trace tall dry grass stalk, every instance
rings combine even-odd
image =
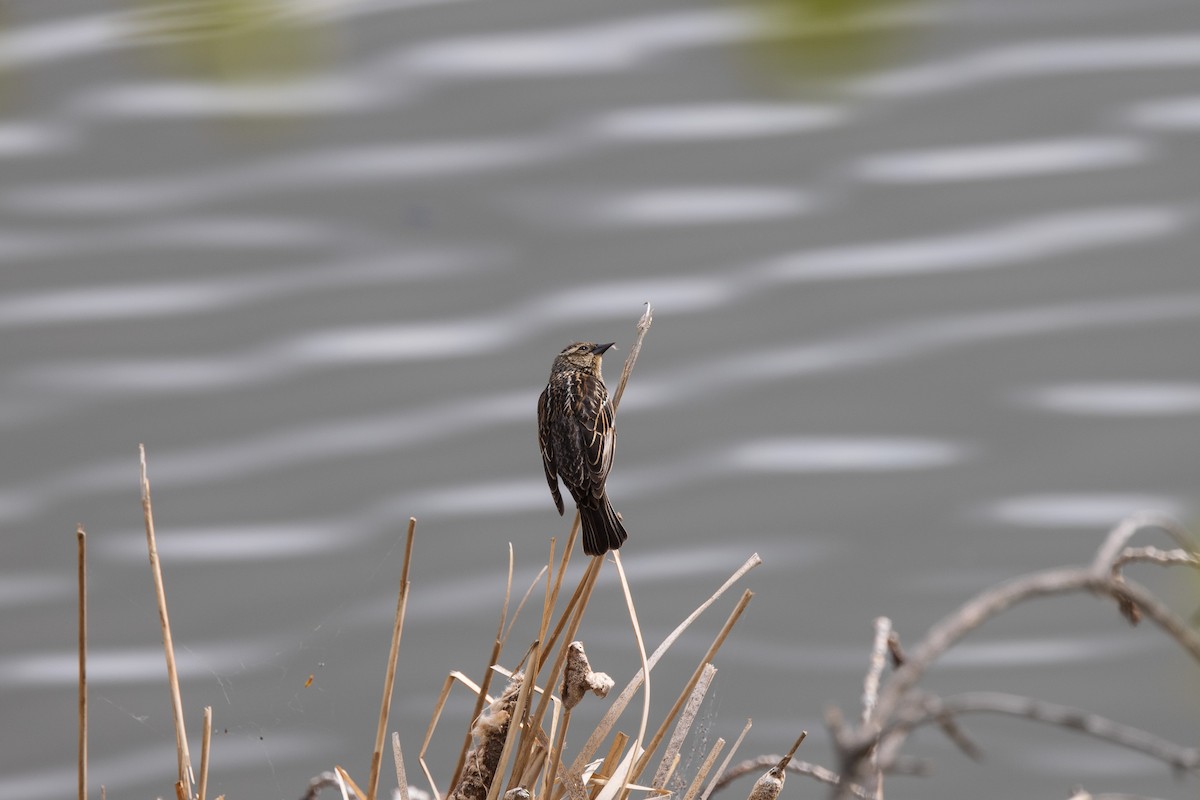
[[[168,676],[175,727],[178,768],[178,781],[176,785],[176,794],[191,799],[194,778],[186,733],[178,675],[163,580],[156,539],[145,448],[141,443],[139,448],[141,495],[149,558],[157,602]]]
[[[207,705],[204,709],[202,731],[200,765],[200,772],[197,793],[197,800],[206,800],[206,796],[208,781],[208,771],[211,741],[212,721],[212,707]]]
[[[401,572],[396,609],[380,711],[372,757],[367,796],[368,800],[375,800],[382,763],[383,751],[387,730],[387,723],[391,706],[398,655],[410,586],[409,575],[416,520],[410,517],[407,530],[405,550]]]
[[[78,745],[77,749],[78,793],[79,800],[87,800],[88,728],[87,653],[87,603],[86,534],[81,524],[76,531],[77,538],[78,586]]]

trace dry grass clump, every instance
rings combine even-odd
[[[514,556],[510,545],[508,581],[496,634],[478,685],[459,669],[447,674],[417,757],[435,800],[626,800],[633,793],[664,798],[680,760],[680,751],[714,676],[716,655],[754,595],[744,590],[665,716],[652,726],[649,716],[649,676],[662,657],[693,623],[762,560],[754,553],[648,655],[619,550],[611,554],[625,598],[642,667],[610,701],[614,680],[591,666],[578,632],[605,558],[592,558],[564,604],[558,602],[580,525],[577,515],[560,557],[552,538],[547,561],[509,618]],[[1020,602],[1081,591],[1113,602],[1131,625],[1147,618],[1200,663],[1200,635],[1153,594],[1124,575],[1124,568],[1137,562],[1200,568],[1200,547],[1174,520],[1144,512],[1115,527],[1089,565],[1047,570],[1021,577],[983,592],[938,623],[906,654],[888,617],[877,618],[863,685],[862,706],[853,725],[834,707],[825,715],[837,758],[836,770],[793,758],[807,732],[802,732],[786,755],[762,755],[728,767],[751,724],[748,719],[729,751],[718,737],[682,793],[682,800],[703,800],[744,774],[766,770],[751,789],[749,800],[777,800],[789,771],[829,784],[832,797],[882,800],[885,776],[923,770],[901,752],[911,732],[934,724],[968,756],[977,758],[980,750],[961,726],[960,717],[980,713],[1008,714],[1078,731],[1155,757],[1180,773],[1200,773],[1200,749],[1186,747],[1084,711],[1029,698],[980,691],[946,698],[918,686],[928,668],[968,632]],[[205,707],[198,780],[192,767],[156,540],[144,449],[141,460],[142,503],[175,722],[178,776],[173,788],[177,800],[205,800],[213,712]],[[406,603],[416,521],[410,518],[379,717],[365,790],[341,765],[312,779],[303,798],[313,800],[325,789],[336,787],[342,799],[377,800]],[[466,728],[456,764],[448,779],[439,783],[424,759],[450,693],[463,686],[477,698],[470,719],[454,721]],[[79,798],[87,798],[86,537],[82,527],[77,530],[79,559]],[[516,620],[539,585],[542,589],[538,634],[511,672],[500,666]],[[568,764],[562,760],[573,711],[590,693],[609,702],[607,710]],[[1129,539],[1146,528],[1166,531],[1178,546],[1172,550],[1129,546]],[[648,304],[613,400],[619,402],[652,318]],[[399,800],[410,796],[398,734],[390,734]],[[617,721],[640,691],[643,707],[636,732],[614,731]],[[495,674],[507,680],[498,697],[489,693]]]

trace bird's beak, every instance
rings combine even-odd
[[[609,343],[599,344],[595,345],[591,352],[596,355],[601,355],[606,352],[609,348],[613,347],[615,343],[610,341]]]

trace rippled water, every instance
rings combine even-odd
[[[59,798],[74,790],[74,525],[90,531],[92,778],[114,797],[167,796],[174,771],[170,711],[138,502],[136,444],[146,442],[188,723],[197,734],[204,704],[215,708],[212,796],[293,798],[334,762],[366,773],[407,517],[420,517],[394,721],[413,760],[446,672],[480,673],[493,637],[510,541],[522,593],[565,524],[554,514],[535,451],[534,405],[554,354],[571,339],[617,340],[611,385],[646,300],[657,317],[622,407],[611,493],[632,535],[623,555],[651,647],[755,550],[766,560],[747,580],[757,595],[725,652],[707,717],[715,739],[756,721],[742,753],[776,752],[807,727],[809,760],[831,761],[821,716],[829,702],[855,713],[875,615],[891,615],[905,643],[979,589],[1027,570],[1088,559],[1108,527],[1136,507],[1194,516],[1199,423],[1200,8],[1188,0],[941,3],[906,7],[872,19],[896,52],[839,90],[789,91],[746,50],[762,21],[737,5],[376,0],[289,3],[287,15],[316,45],[307,66],[284,84],[229,80],[179,65],[169,36],[148,34],[149,12],[44,0],[7,12],[0,41],[6,88],[0,120],[0,324],[6,344],[0,366],[0,522],[8,545],[0,573],[5,648],[0,653],[0,797]],[[1085,707],[1189,744],[1196,736],[1195,673],[1152,630],[1130,630],[1100,602],[1052,601],[997,621],[962,644],[927,683],[934,691],[1003,690]],[[893,780],[889,797],[1054,796],[1073,786],[1165,796],[1195,793],[1150,760],[1015,721],[967,720],[989,759],[974,765],[932,734],[917,741],[935,776]],[[623,683],[638,666],[614,573],[604,575],[582,634],[594,662]],[[718,611],[651,684],[664,710],[716,628]],[[470,703],[454,696],[429,756],[444,781]],[[1195,602],[1184,581],[1144,568],[1143,578],[1188,613]],[[532,613],[517,626],[508,662],[535,634]]]

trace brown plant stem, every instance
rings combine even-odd
[[[416,521],[416,517],[410,517],[407,530],[405,551],[403,561],[398,593],[396,610],[382,698],[370,770],[366,800],[375,800],[381,768],[387,725],[393,694],[395,674],[410,585],[409,574]]]
[[[212,722],[212,706],[205,706],[204,711],[202,729],[200,764],[200,770],[197,794],[198,800],[206,800],[210,751]]]
[[[87,800],[88,730],[87,652],[87,609],[86,534],[83,526],[79,525],[76,530],[77,540],[78,596],[78,783],[78,800]]]
[[[156,541],[149,479],[147,475],[147,464],[144,444],[139,446],[141,477],[141,494],[149,557],[156,596],[170,688],[175,727],[179,780],[186,796],[190,797],[194,781],[184,721],[178,675],[169,619],[164,584]]]

